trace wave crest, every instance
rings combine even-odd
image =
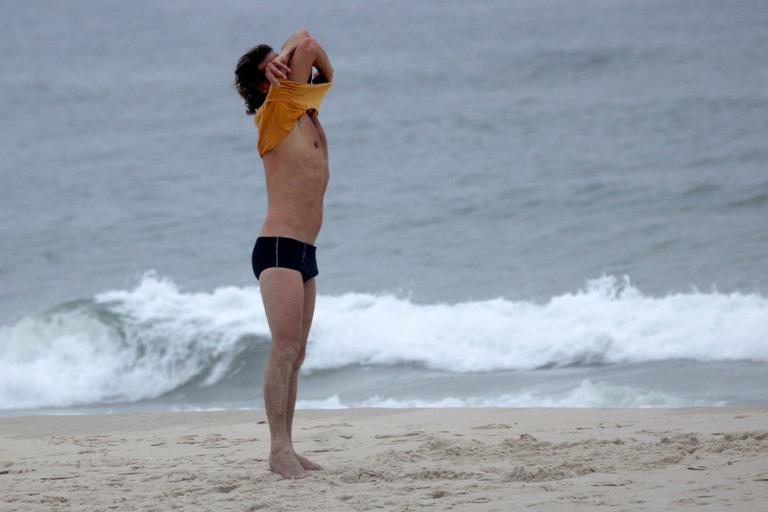
[[[656,297],[643,294],[627,280],[608,276],[588,281],[584,289],[560,295],[542,303],[497,299],[456,303],[420,304],[389,294],[348,293],[337,296],[319,296],[303,373],[326,370],[343,372],[346,365],[417,365],[449,372],[525,370],[558,366],[645,362],[671,359],[768,361],[768,299],[760,295],[693,291]],[[13,325],[0,327],[0,410],[151,399],[190,383],[200,386],[213,386],[235,370],[236,359],[261,353],[247,350],[256,343],[269,344],[269,330],[257,287],[220,287],[211,292],[181,292],[173,282],[148,271],[134,289],[106,291],[86,301],[62,305],[45,314],[23,318]]]

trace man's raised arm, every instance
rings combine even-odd
[[[290,58],[297,45],[302,39],[309,38],[310,35],[306,29],[301,29],[289,37],[283,45],[280,52],[279,57],[281,57],[286,64],[290,61]]]
[[[289,80],[301,82],[307,82],[311,80],[311,72],[313,66],[317,68],[323,80],[316,80],[316,82],[324,81],[328,82],[332,81],[333,77],[334,71],[327,54],[317,41],[317,40],[311,37],[307,37],[302,39],[297,43],[289,62],[290,71],[288,77]]]
[[[316,83],[332,82],[334,71],[329,58],[323,47],[318,44],[316,49],[317,53],[314,65],[318,70],[318,74],[311,80]]]

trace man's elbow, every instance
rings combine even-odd
[[[296,50],[303,53],[315,54],[320,46],[316,39],[310,36],[308,36],[298,42]]]

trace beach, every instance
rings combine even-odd
[[[0,4],[2,119],[7,126],[0,144],[0,512],[73,511],[458,511],[768,511],[768,52],[768,12],[765,1],[613,0],[382,2],[226,2],[111,2],[38,0]],[[319,273],[297,395],[293,432],[296,451],[325,467],[300,480],[285,480],[267,470],[270,439],[263,397],[274,334],[252,266],[252,250],[276,195],[267,189],[268,170],[257,149],[259,133],[234,84],[238,58],[260,43],[277,49],[303,28],[325,49],[336,73],[318,115],[327,143],[328,182],[321,199],[323,227],[314,241]],[[311,183],[294,175],[291,182],[311,190]]]
[[[629,409],[550,408],[363,408],[340,410],[297,410],[293,433],[295,450],[325,467],[300,480],[286,480],[268,471],[269,434],[263,411],[173,412],[63,416],[24,416],[0,418],[0,511],[83,510],[162,510],[281,511],[375,510],[410,511],[426,509],[463,511],[556,510],[765,510],[768,494],[768,408],[703,408]]]

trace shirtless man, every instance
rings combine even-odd
[[[294,451],[291,436],[300,367],[303,361],[315,305],[317,269],[314,244],[321,228],[324,194],[329,178],[327,140],[318,118],[318,108],[325,92],[330,87],[334,71],[325,51],[307,31],[301,30],[288,39],[278,54],[266,45],[257,46],[245,54],[237,63],[235,85],[246,103],[246,113],[255,115],[254,120],[259,132],[258,150],[263,160],[267,190],[267,213],[252,252],[252,264],[259,286],[272,338],[271,352],[264,380],[264,400],[271,438],[269,470],[288,478],[301,478],[307,475],[306,470],[320,470],[321,466]]]

